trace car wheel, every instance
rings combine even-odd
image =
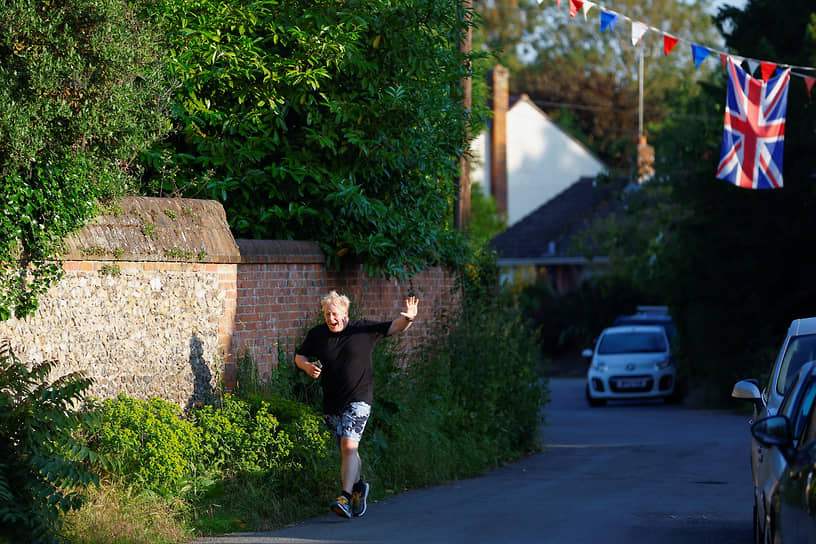
[[[589,384],[587,384],[586,389],[586,396],[588,404],[592,407],[597,407],[602,406],[606,404],[606,399],[596,399],[591,396],[589,388]]]

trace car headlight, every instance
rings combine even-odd
[[[664,370],[672,366],[672,362],[669,358],[665,360],[659,361],[655,364],[657,370]]]
[[[601,361],[595,361],[592,365],[593,370],[597,371],[598,372],[606,372],[608,367],[606,362]]]

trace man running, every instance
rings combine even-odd
[[[374,346],[381,338],[402,332],[409,328],[417,314],[418,300],[413,295],[405,301],[406,310],[392,321],[349,320],[348,313],[350,302],[347,296],[332,291],[320,301],[325,323],[312,328],[301,345],[296,351],[295,364],[314,379],[322,375],[323,405],[324,418],[339,444],[342,459],[341,470],[342,492],[330,507],[335,513],[344,518],[364,516],[370,484],[361,480],[362,464],[358,451],[359,443],[371,412],[374,379],[372,356]]]

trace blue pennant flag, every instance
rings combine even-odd
[[[692,43],[692,50],[693,56],[695,63],[695,68],[699,68],[704,59],[709,55],[710,51],[708,48]]]
[[[602,11],[601,14],[601,32],[604,32],[608,27],[611,33],[613,31],[616,23],[619,17],[618,14],[610,12]]]

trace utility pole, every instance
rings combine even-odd
[[[648,144],[646,135],[643,126],[643,106],[644,64],[644,45],[642,41],[640,43],[639,68],[639,86],[638,109],[637,171],[638,173],[638,183],[642,183],[651,179],[655,175],[654,164],[655,159],[654,154],[654,147]]]
[[[469,231],[470,225],[471,195],[470,166],[469,153],[464,150],[460,159],[460,175],[459,179],[456,204],[454,210],[454,227],[458,230],[464,232]],[[467,24],[467,28],[460,44],[460,52],[470,55],[472,48],[472,21],[473,17],[472,0],[462,0],[462,11],[463,17]],[[470,143],[470,117],[472,109],[472,88],[470,75],[466,75],[462,80],[464,94],[463,99],[463,107],[468,116],[465,123],[466,137],[466,142]],[[471,70],[468,62],[467,70],[469,74]]]

